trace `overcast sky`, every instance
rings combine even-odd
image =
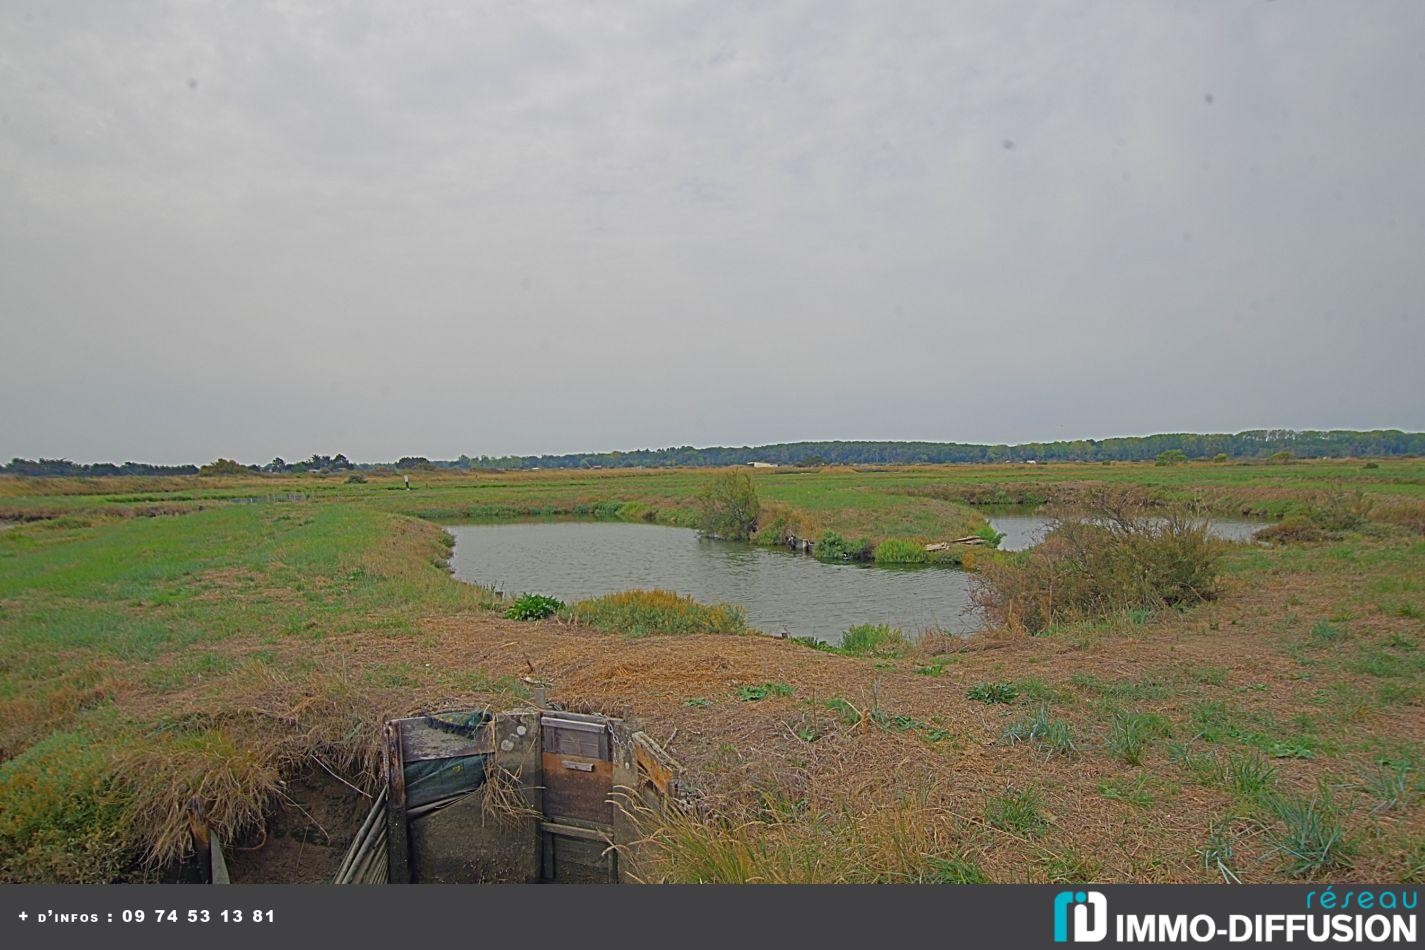
[[[1277,427],[1425,427],[1425,2],[734,3],[91,3],[2,0],[0,37],[0,455],[179,462],[343,452],[358,460],[850,438],[998,441]]]

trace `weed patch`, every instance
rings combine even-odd
[[[1276,796],[1273,809],[1282,826],[1269,828],[1268,836],[1274,850],[1285,858],[1284,872],[1291,877],[1302,878],[1315,877],[1324,871],[1350,867],[1357,847],[1353,838],[1349,837],[1328,789],[1323,785],[1312,795],[1286,793]]]
[[[984,682],[973,685],[967,692],[967,698],[973,701],[989,704],[1010,704],[1019,696],[1019,690],[1013,685],[1003,682]]]
[[[1037,836],[1047,829],[1048,821],[1042,810],[1042,797],[1032,789],[1017,790],[1010,788],[987,800],[984,811],[986,818],[991,825],[1002,830],[1030,837]]]
[[[1153,713],[1120,711],[1114,713],[1106,744],[1109,755],[1127,765],[1141,765],[1144,752],[1154,739],[1171,735],[1171,725],[1163,716]]]
[[[754,702],[761,701],[770,697],[785,697],[793,695],[794,691],[790,685],[782,682],[768,682],[764,683],[740,686],[735,693],[742,702]]]
[[[535,594],[523,594],[515,599],[505,613],[506,618],[524,621],[540,620],[554,615],[565,608],[565,604],[556,598]]]
[[[1041,705],[1034,713],[1011,724],[1003,735],[1004,740],[1010,743],[1025,742],[1033,742],[1046,751],[1050,755],[1056,754],[1067,755],[1075,751],[1070,728],[1065,721],[1052,718],[1046,706]]]

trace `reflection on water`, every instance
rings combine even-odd
[[[826,564],[806,556],[751,546],[703,539],[694,530],[652,525],[599,522],[553,522],[446,526],[456,540],[452,563],[456,578],[493,587],[512,595],[532,591],[571,601],[634,588],[665,588],[707,603],[733,603],[744,608],[750,626],[769,633],[813,636],[836,643],[847,627],[862,623],[887,623],[913,633],[931,626],[967,634],[982,624],[969,601],[969,574],[946,568],[890,569],[847,564]]]

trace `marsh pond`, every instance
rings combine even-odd
[[[691,529],[634,523],[557,521],[445,525],[456,541],[451,565],[457,579],[488,586],[507,594],[542,593],[570,602],[634,588],[665,588],[706,603],[732,603],[744,609],[749,626],[767,633],[817,637],[836,644],[845,628],[862,623],[886,623],[912,633],[933,627],[968,636],[983,623],[969,596],[973,575],[949,567],[893,568],[859,564],[826,563],[787,551],[706,539]],[[1025,512],[992,516],[991,523],[1005,535],[1003,547],[1019,550],[1040,540],[1049,519]],[[1213,529],[1222,536],[1241,539],[1261,525],[1216,521]]]

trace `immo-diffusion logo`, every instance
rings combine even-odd
[[[1055,942],[1096,942],[1104,940],[1108,932],[1108,918],[1106,897],[1098,891],[1062,891],[1055,896],[1053,904],[1053,938]],[[1072,929],[1069,923],[1072,917]]]

